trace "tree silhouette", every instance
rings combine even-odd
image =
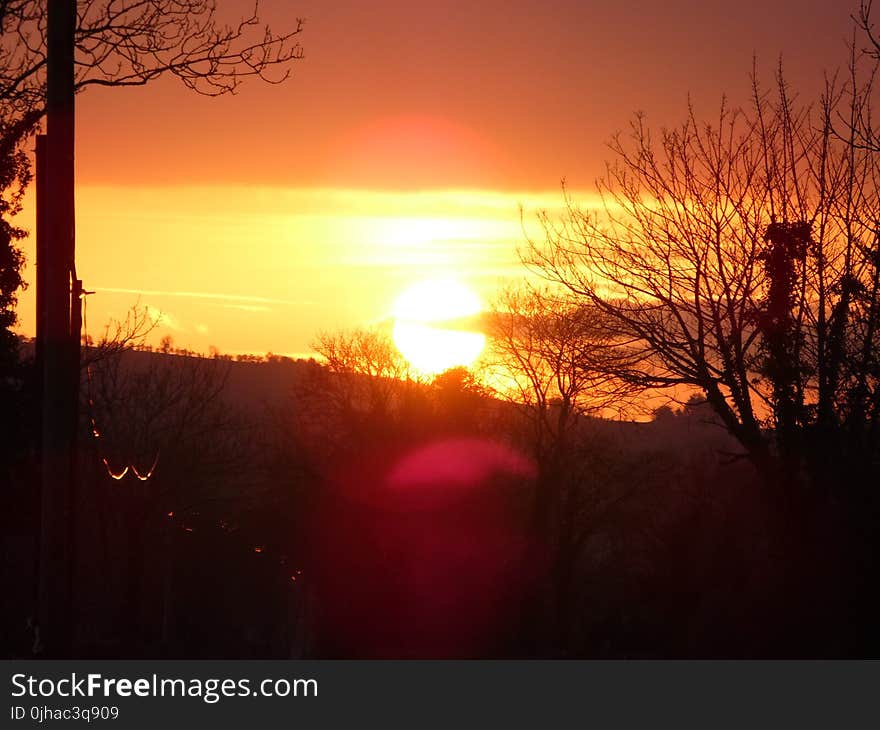
[[[455,366],[436,375],[431,383],[431,393],[436,415],[447,431],[459,434],[478,433],[483,426],[487,415],[486,402],[491,392],[469,368],[462,366]]]
[[[601,314],[624,357],[622,363],[610,362],[609,373],[642,389],[693,390],[701,394],[762,475],[778,584],[780,610],[788,612],[790,640],[807,631],[831,633],[828,622],[854,628],[851,644],[877,646],[878,636],[865,633],[880,602],[874,578],[879,548],[875,530],[880,514],[876,486],[880,473],[880,160],[858,135],[854,121],[868,102],[851,78],[841,86],[831,80],[817,105],[796,103],[780,72],[774,94],[763,93],[755,79],[751,106],[735,110],[724,101],[714,124],[698,120],[692,108],[680,126],[653,132],[642,114],[633,120],[628,137],[616,136],[611,145],[615,158],[598,184],[603,203],[599,210],[580,210],[571,198],[562,221],[543,216],[545,239],[530,242],[527,262]],[[831,595],[846,596],[856,618],[816,619],[831,608]],[[843,118],[851,121],[844,136],[835,126]]]
[[[850,44],[850,74],[852,82],[860,84],[859,103],[854,105],[849,114],[842,116],[836,121],[846,129],[845,134],[851,135],[859,146],[876,152],[880,150],[880,136],[875,126],[870,102],[871,92],[880,61],[880,37],[878,37],[873,18],[874,12],[874,0],[860,0],[857,11],[852,16],[856,31]]]
[[[142,86],[166,75],[176,76],[189,89],[212,97],[235,92],[244,78],[255,77],[278,84],[289,76],[292,64],[303,56],[298,39],[304,23],[298,19],[293,28],[277,34],[259,22],[259,5],[255,2],[251,13],[232,24],[223,22],[215,0],[79,0],[77,10],[77,26],[75,36],[75,86],[77,93],[91,86]],[[15,339],[10,329],[15,323],[16,292],[25,284],[20,275],[23,257],[16,243],[27,233],[8,222],[21,208],[21,197],[31,178],[30,159],[21,146],[32,136],[46,111],[46,59],[47,3],[36,0],[3,0],[0,4],[0,244],[0,362],[5,368],[17,360]]]
[[[320,355],[321,364],[315,363],[307,376],[294,381],[291,396],[290,413],[296,424],[292,429],[302,453],[311,455],[313,463],[310,468],[321,471],[320,465],[332,465],[355,444],[375,446],[393,438],[402,428],[402,415],[409,410],[409,400],[415,393],[416,379],[407,363],[393,343],[388,333],[380,329],[356,328],[330,333],[319,333],[311,344],[311,348]]]
[[[90,454],[82,466],[97,513],[93,523],[102,537],[103,551],[97,558],[108,570],[115,559],[106,546],[121,543],[119,554],[125,567],[117,597],[104,596],[107,605],[117,607],[119,627],[132,647],[140,646],[146,570],[151,562],[174,560],[172,556],[150,555],[149,546],[168,541],[174,515],[180,520],[194,513],[227,514],[255,497],[259,470],[253,425],[246,415],[228,401],[227,383],[231,362],[169,347],[156,352],[138,351],[131,346],[145,326],[135,312],[94,347],[84,348],[89,364],[83,373],[84,414],[87,418],[84,453]]]
[[[24,230],[12,224],[10,218],[20,211],[24,191],[30,180],[30,170],[26,154],[19,147],[20,143],[31,134],[36,122],[34,114],[13,123],[5,123],[0,120],[0,378],[7,376],[18,360],[17,341],[11,329],[17,322],[15,308],[18,290],[24,285],[20,272],[25,259],[17,244],[26,234]]]
[[[330,382],[325,383],[324,396],[330,396],[337,411],[351,422],[363,420],[366,424],[378,422],[390,415],[395,406],[395,399],[402,382],[411,379],[410,368],[387,334],[378,330],[358,328],[353,330],[319,334],[311,345],[326,363]]]
[[[533,430],[535,457],[540,460],[550,451],[564,449],[567,428],[576,415],[623,409],[630,387],[611,374],[612,362],[619,368],[629,364],[602,322],[603,315],[565,292],[542,290],[524,286],[503,290],[496,303],[490,326],[491,351],[489,368],[499,383],[498,395],[511,399],[521,407]]]
[[[774,95],[764,93],[754,80],[752,106],[736,110],[723,102],[716,123],[698,121],[692,109],[680,127],[652,132],[642,114],[635,117],[628,137],[616,136],[611,146],[615,156],[599,186],[604,204],[600,211],[582,211],[568,198],[568,213],[560,223],[544,216],[546,240],[531,242],[527,259],[534,267],[603,314],[622,351],[630,353],[622,368],[611,362],[613,373],[642,388],[690,387],[700,391],[758,466],[778,478],[779,439],[800,440],[798,464],[815,481],[847,490],[866,486],[863,471],[876,461],[880,415],[880,256],[878,252],[878,158],[852,136],[844,138],[834,131],[834,122],[865,104],[854,85],[829,85],[818,106],[796,104],[780,73]],[[852,465],[852,471],[827,470],[830,454]]]
[[[602,323],[603,314],[566,293],[525,287],[506,289],[497,300],[489,328],[490,342],[489,368],[499,397],[513,403],[525,426],[525,445],[539,466],[533,502],[533,528],[536,538],[548,552],[553,575],[548,591],[552,598],[556,635],[553,640],[564,646],[571,616],[575,564],[610,496],[597,487],[583,416],[624,410],[633,387],[614,374],[615,367],[632,366]]]
[[[303,57],[298,38],[303,28],[303,21],[298,19],[292,29],[277,34],[260,22],[258,1],[249,15],[231,23],[222,21],[223,16],[215,0],[78,0],[75,42],[76,92],[92,86],[141,86],[167,75],[175,76],[187,87],[199,93],[214,96],[235,92],[244,78],[255,77],[277,84],[288,77],[292,63]],[[3,42],[0,46],[0,102],[3,118],[22,117],[33,112],[42,113],[45,105],[46,63],[46,3],[35,0],[6,0],[0,4],[0,26],[3,32]]]
[[[12,484],[11,469],[27,452],[28,441],[33,431],[33,423],[26,417],[32,408],[32,389],[27,387],[27,369],[20,363],[19,342],[13,329],[17,322],[16,306],[18,290],[25,285],[20,274],[25,257],[17,244],[27,233],[12,223],[11,218],[20,211],[22,195],[31,177],[26,154],[19,149],[20,141],[30,135],[34,125],[34,118],[26,118],[14,124],[0,123],[0,465],[0,481]]]

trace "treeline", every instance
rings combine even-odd
[[[551,383],[527,396],[505,387],[505,399],[464,368],[432,378],[415,377],[382,332],[358,331],[323,336],[315,343],[324,361],[239,362],[164,348],[150,353],[112,340],[83,348],[76,590],[78,656],[274,657],[505,656],[639,657],[864,655],[863,626],[851,621],[844,543],[826,521],[793,519],[703,398],[661,408],[641,423],[589,414],[608,405],[606,399],[565,401]],[[36,467],[27,448],[12,460],[4,514],[10,515],[4,624],[7,656],[39,655],[39,638],[26,623],[32,607],[36,525]],[[553,360],[550,347],[530,360],[532,386]]]

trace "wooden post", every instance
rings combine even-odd
[[[76,435],[75,421],[78,396],[78,378],[75,387],[71,370],[79,333],[71,330],[71,275],[74,269],[74,40],[77,14],[77,0],[49,0],[47,27],[47,87],[46,104],[48,133],[46,142],[45,201],[49,207],[38,218],[45,226],[45,255],[42,277],[45,312],[44,339],[41,348],[43,364],[41,531],[39,603],[41,636],[48,657],[67,657],[71,656],[73,635],[73,553],[75,542],[74,458]]]

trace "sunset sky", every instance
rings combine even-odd
[[[77,269],[88,290],[89,333],[97,336],[109,317],[120,317],[136,302],[162,315],[162,330],[180,346],[233,353],[306,353],[316,332],[387,320],[400,293],[417,280],[446,275],[464,282],[488,302],[497,286],[521,274],[516,253],[523,236],[518,210],[559,206],[561,177],[585,202],[607,156],[605,143],[639,109],[656,125],[679,122],[690,94],[698,114],[713,112],[723,91],[736,103],[746,100],[753,55],[768,83],[781,53],[792,85],[807,96],[820,89],[823,74],[845,63],[852,7],[849,2],[674,0],[619,4],[575,1],[383,2],[265,2],[264,17],[279,30],[305,16],[304,56],[285,85],[246,84],[236,96],[213,99],[197,96],[171,78],[140,89],[91,89],[77,98]],[[34,286],[21,296],[21,329],[33,333]],[[33,282],[33,238],[24,244],[29,261],[26,278]],[[32,229],[33,211],[29,204],[20,222]]]

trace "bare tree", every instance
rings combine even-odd
[[[576,416],[624,410],[631,387],[611,373],[610,360],[622,367],[622,353],[602,322],[603,314],[575,299],[566,290],[555,292],[524,286],[506,289],[499,297],[490,321],[490,350],[487,366],[497,384],[495,393],[518,404],[532,427],[535,457],[540,460],[553,450],[564,451],[569,428]]]
[[[88,486],[81,498],[95,507],[94,523],[106,568],[121,567],[120,601],[106,596],[105,602],[118,608],[118,620],[130,641],[143,639],[146,574],[160,565],[167,575],[173,569],[172,530],[206,513],[229,518],[231,505],[241,506],[256,497],[262,475],[253,422],[226,400],[226,384],[231,362],[172,348],[169,342],[158,351],[138,351],[131,347],[132,319],[120,326],[123,342],[107,341],[92,350],[100,356],[89,359],[83,370],[84,418],[89,434],[85,439],[83,468]],[[109,546],[120,545],[118,560]]]
[[[533,522],[536,537],[550,553],[552,584],[549,588],[558,647],[567,646],[574,599],[573,583],[576,563],[584,546],[611,507],[626,497],[630,490],[611,491],[600,487],[595,475],[597,443],[586,427],[584,416],[624,411],[634,390],[630,383],[616,375],[615,370],[631,364],[603,322],[605,315],[590,304],[572,297],[569,292],[524,286],[506,289],[500,296],[490,319],[490,352],[487,365],[497,396],[512,403],[526,425],[526,446],[531,450],[539,471],[535,484]]]
[[[394,345],[388,333],[379,329],[358,328],[331,333],[320,333],[311,344],[322,360],[294,382],[290,415],[297,423],[288,426],[291,437],[296,438],[303,453],[310,454],[323,464],[332,464],[335,456],[356,444],[375,443],[391,437],[391,431],[397,429],[414,393],[417,380],[409,365]]]
[[[140,86],[166,75],[176,76],[187,87],[199,93],[213,96],[234,93],[244,78],[255,77],[277,84],[288,77],[293,63],[302,57],[302,49],[298,41],[304,22],[298,19],[293,27],[277,34],[260,22],[258,1],[254,3],[252,12],[234,22],[227,21],[215,0],[79,0],[75,41],[76,91],[81,91],[91,86]],[[9,119],[35,113],[42,114],[45,105],[46,63],[46,3],[35,0],[3,0],[0,4],[0,116]]]
[[[147,339],[159,324],[159,320],[151,315],[149,309],[136,304],[129,309],[123,319],[112,319],[107,322],[99,340],[88,334],[87,296],[83,296],[84,323],[81,337],[80,366],[81,370],[87,370],[95,367],[102,361],[116,357],[128,350],[145,349]]]
[[[841,115],[855,116],[866,102],[853,83],[829,83],[819,105],[805,105],[794,100],[780,73],[774,95],[763,93],[755,79],[751,106],[734,110],[724,101],[714,124],[698,121],[692,109],[680,127],[652,132],[642,114],[634,119],[628,136],[616,136],[610,145],[615,157],[598,185],[604,205],[599,212],[580,210],[572,199],[562,222],[543,216],[546,240],[530,242],[528,262],[605,316],[632,366],[613,368],[618,376],[642,388],[685,386],[702,391],[723,422],[759,466],[772,468],[784,435],[800,443],[798,462],[790,477],[820,463],[857,433],[862,467],[876,451],[880,400],[877,377],[880,321],[878,231],[879,209],[877,156],[833,130]]]
[[[350,331],[342,331],[334,334],[320,333],[312,345],[325,362],[329,381],[324,394],[332,400],[332,407],[350,419],[373,421],[380,420],[391,415],[402,384],[413,378],[409,365],[399,352],[388,334],[378,330],[357,329]]]
[[[298,18],[293,27],[277,34],[260,22],[258,1],[248,15],[233,22],[226,21],[214,0],[78,0],[75,39],[75,89],[77,93],[91,86],[141,86],[167,75],[178,77],[186,87],[211,97],[235,92],[245,78],[254,77],[277,84],[289,77],[293,63],[303,56],[299,40],[304,22]],[[27,234],[6,220],[19,211],[23,192],[31,180],[30,157],[22,148],[37,130],[46,110],[47,36],[47,2],[39,0],[0,0],[0,272],[2,279],[0,310],[0,348],[11,353],[15,341],[9,329],[15,321],[14,306],[17,290],[24,285],[19,273],[24,259],[15,242]]]
[[[880,68],[880,43],[873,18],[874,12],[874,0],[860,0],[857,11],[853,14],[854,32],[850,45],[850,76],[858,90],[859,103],[854,104],[849,114],[839,116],[837,123],[840,128],[846,130],[844,136],[851,135],[858,145],[876,152],[880,150],[880,140],[872,114],[870,102],[871,94],[877,73]]]

